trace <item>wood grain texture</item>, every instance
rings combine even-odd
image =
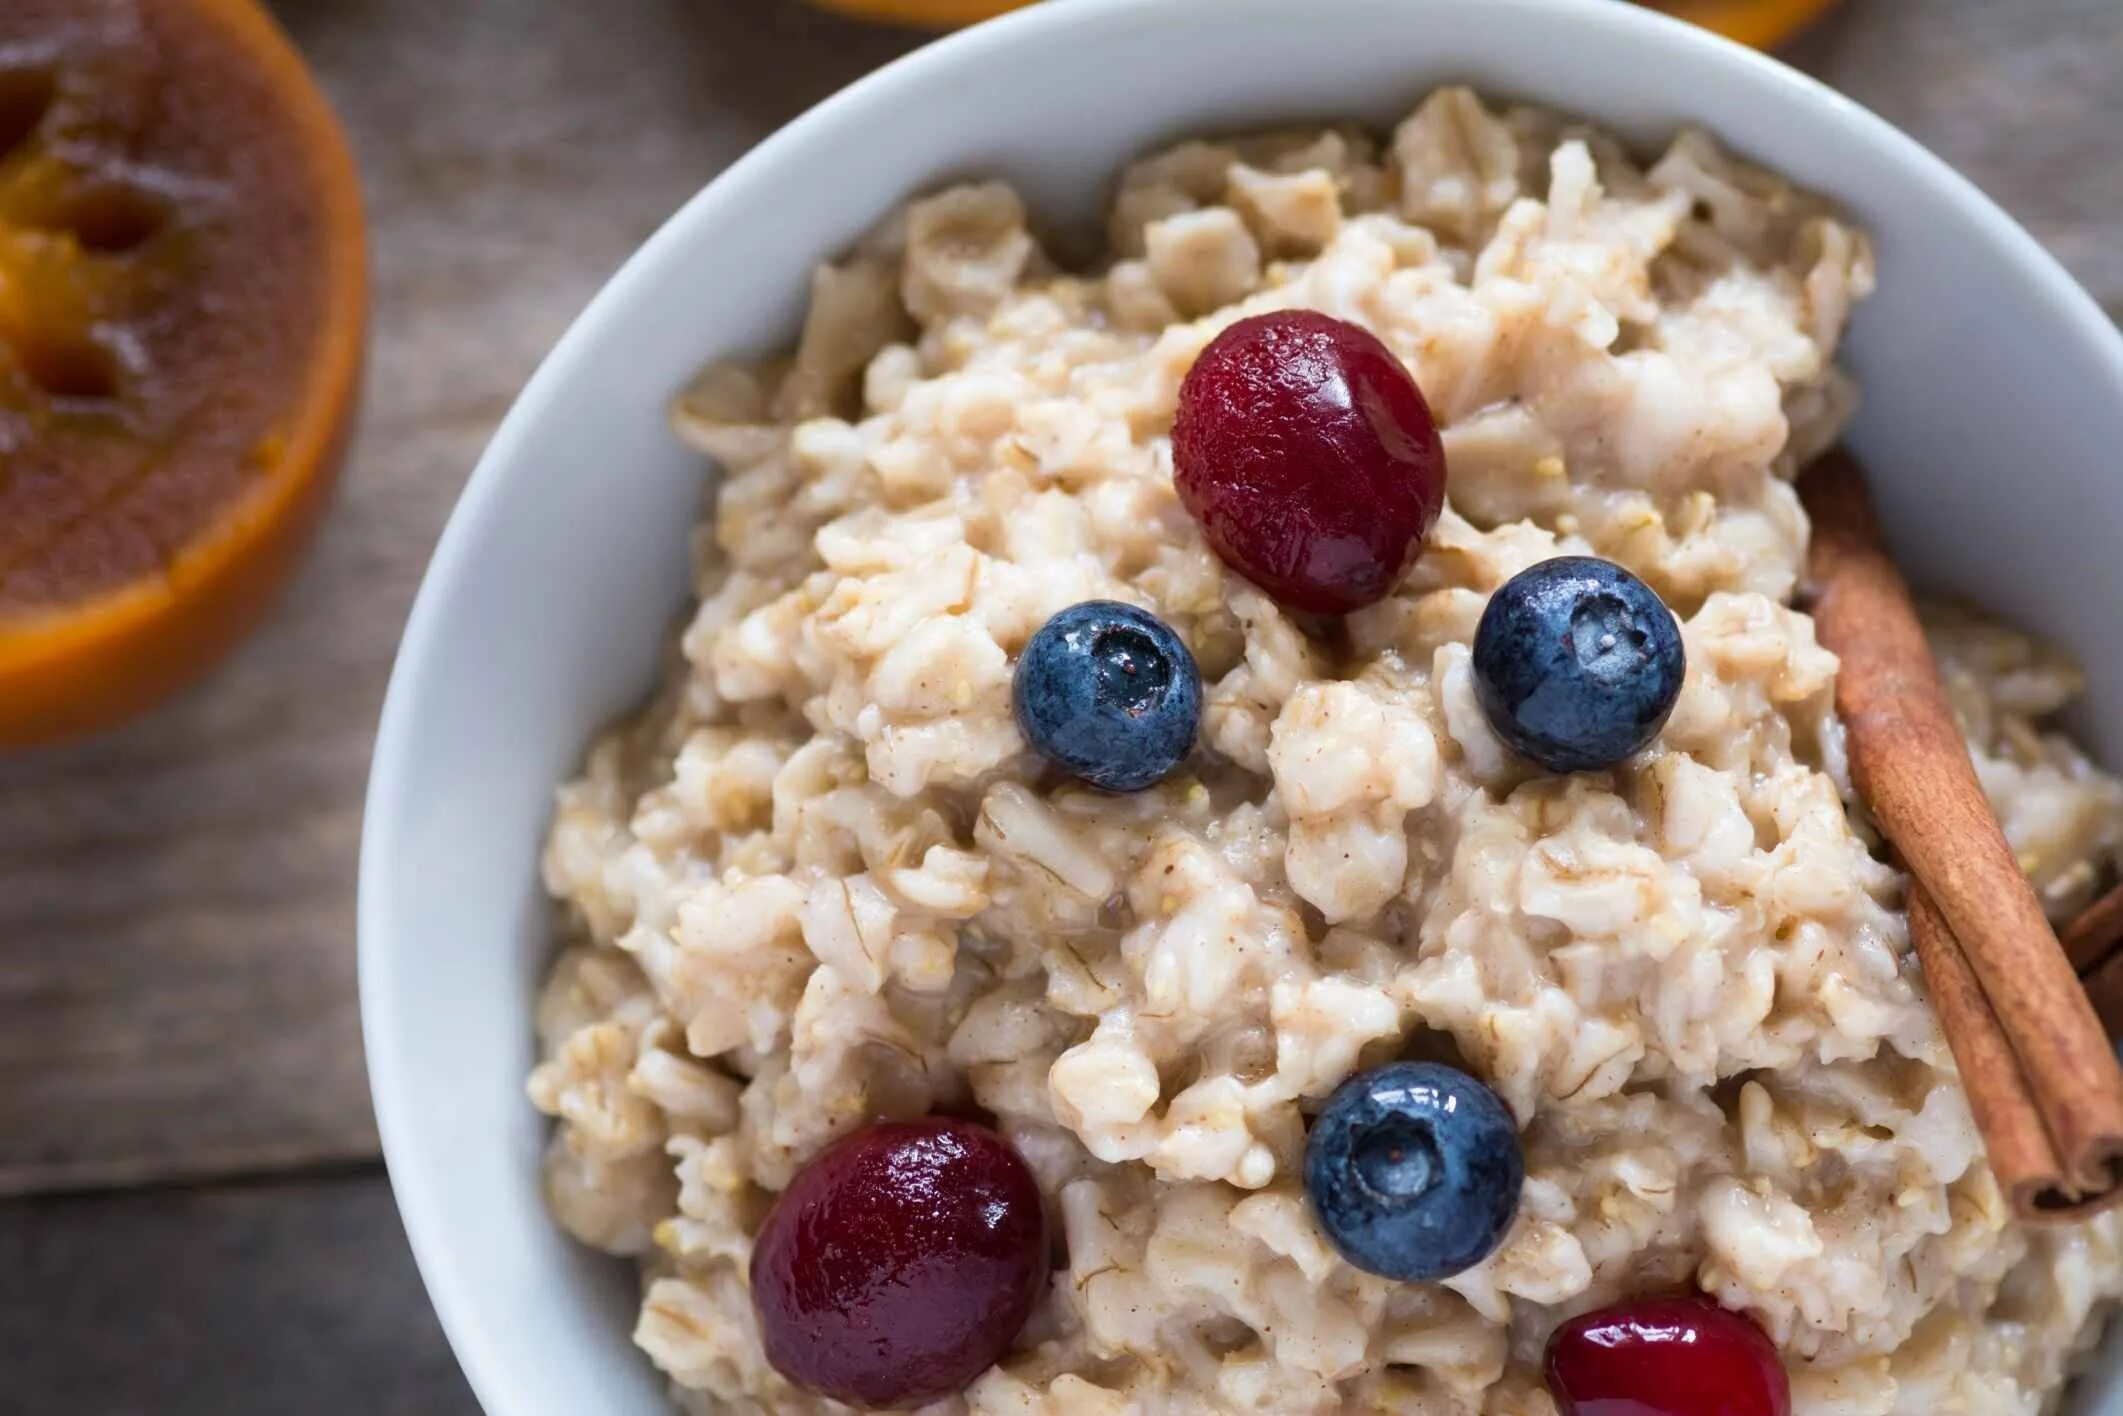
[[[74,1413],[89,1416],[476,1416],[477,1408],[423,1297],[381,1172],[295,1182],[156,1191],[134,1195],[17,1200],[0,1205],[0,1409],[21,1413]]]
[[[1969,177],[2041,239],[2112,314],[2123,314],[2123,4],[2105,0],[1848,0],[1794,43],[1788,58],[1892,121]]]
[[[376,714],[402,620],[447,511],[500,415],[541,356],[599,285],[684,198],[766,132],[912,41],[775,0],[477,0],[282,0],[279,13],[314,63],[350,130],[363,168],[373,237],[375,309],[368,399],[341,495],[317,552],[268,626],[204,686],[123,731],[74,746],[0,761],[0,1194],[224,1174],[375,1155],[354,1005],[353,888],[362,786]]]
[[[0,1193],[199,1177],[374,1155],[355,1021],[352,904],[360,793],[376,713],[400,624],[443,518],[496,421],[543,352],[604,278],[688,194],[769,129],[913,42],[907,35],[812,14],[794,0],[279,0],[279,10],[345,115],[364,169],[373,230],[376,303],[369,400],[341,499],[318,551],[273,622],[210,682],[130,729],[76,746],[0,761]],[[2110,0],[1851,0],[1795,49],[1799,60],[1917,134],[1995,194],[2113,308],[2123,302],[2123,7]]]

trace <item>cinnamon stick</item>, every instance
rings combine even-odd
[[[2101,964],[2123,946],[2123,884],[2119,884],[2086,908],[2062,933],[2061,942],[2072,964],[2083,973]]]
[[[2080,970],[2083,987],[2110,1037],[2123,1033],[2123,884],[2118,885],[2087,908],[2063,933],[2060,939],[2069,957]]]
[[[2118,952],[2082,977],[2082,984],[2096,1013],[2111,1036],[2123,1035],[2123,952]]]
[[[1857,465],[1844,454],[1831,453],[1800,479],[1799,491],[1813,522],[1810,574],[1817,634],[1842,659],[1834,696],[1846,731],[1852,781],[1955,943],[2018,1067],[1963,1070],[1971,1101],[2001,1184],[2022,1219],[2076,1219],[2123,1199],[2123,1069],[1982,792],[1903,580],[1887,551]],[[1963,996],[1953,1014],[1939,1014],[1957,1050],[1983,1051],[1981,1013]],[[2049,1157],[2023,1143],[2028,1123],[2039,1124],[2051,1147]]]

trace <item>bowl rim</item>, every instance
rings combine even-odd
[[[477,461],[432,551],[397,649],[378,725],[364,804],[357,888],[357,974],[366,1069],[381,1145],[394,1196],[423,1284],[455,1357],[482,1408],[502,1414],[508,1353],[472,1316],[480,1304],[478,1276],[463,1263],[441,1211],[438,1191],[399,1180],[430,1147],[406,1119],[411,1070],[404,1062],[399,1021],[383,1003],[403,965],[382,923],[399,909],[388,841],[418,788],[409,778],[416,684],[431,671],[440,648],[438,622],[470,559],[479,532],[525,458],[535,408],[577,377],[614,336],[637,291],[658,286],[705,235],[743,210],[754,186],[807,144],[991,54],[1034,45],[1067,33],[1115,28],[1143,7],[1143,0],[1070,0],[1023,8],[927,43],[840,89],[766,137],[696,191],[603,284],[536,367]],[[1590,0],[1484,0],[1496,26],[1551,23],[1609,28],[1649,52],[1680,52],[1706,76],[1750,86],[1765,104],[1824,109],[1858,141],[1941,192],[2035,280],[2050,319],[2085,341],[2079,353],[2112,365],[2112,382],[2123,389],[2123,334],[2056,257],[1969,179],[1883,117],[1781,61],[1640,5]],[[1191,14],[1200,22],[1288,10],[1288,0],[1157,0],[1161,23]],[[1342,0],[1351,9],[1408,10],[1449,0]]]

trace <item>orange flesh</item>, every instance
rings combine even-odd
[[[0,746],[112,722],[184,682],[232,644],[271,600],[321,509],[335,469],[357,382],[365,291],[358,187],[342,135],[290,45],[253,0],[9,0],[0,10]]]

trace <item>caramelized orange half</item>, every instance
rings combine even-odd
[[[344,137],[296,52],[255,0],[9,0],[0,7],[0,747],[104,725],[141,708],[203,670],[255,622],[286,577],[325,505],[348,428],[359,378],[365,303],[363,231],[357,178]]]

